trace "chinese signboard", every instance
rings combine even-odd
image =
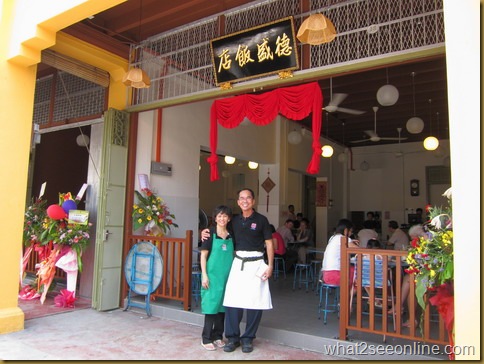
[[[294,31],[293,18],[289,17],[274,22],[211,40],[212,60],[217,85],[234,82],[276,73],[298,69],[299,67]]]

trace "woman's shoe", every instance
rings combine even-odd
[[[219,339],[217,341],[216,339],[213,343],[216,347],[221,348],[223,348],[225,346],[225,342],[223,340]]]
[[[410,321],[405,321],[407,322],[402,323],[402,327],[410,327],[410,323],[411,325]],[[418,322],[419,321],[415,320],[415,325],[417,328],[418,324]]]
[[[205,344],[203,343],[203,339],[201,342],[201,346],[207,350],[209,351],[213,351],[217,349],[216,348],[213,343],[209,343]]]

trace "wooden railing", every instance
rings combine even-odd
[[[168,299],[182,302],[184,310],[191,310],[192,260],[192,246],[193,232],[187,229],[185,238],[180,238],[147,236],[133,235],[127,236],[127,249],[124,251],[129,252],[132,246],[140,242],[150,242],[156,246],[162,258],[163,262],[162,278],[159,287],[151,294],[151,299]],[[129,288],[126,282],[122,288],[122,297],[126,297]],[[123,277],[123,282],[127,281]],[[123,259],[126,259],[126,253]]]
[[[348,248],[346,239],[342,239],[341,250],[340,324],[339,331],[339,339],[348,339],[348,330],[378,334],[428,343],[447,345],[449,341],[443,320],[429,303],[425,311],[421,330],[419,326],[421,312],[415,297],[415,286],[413,276],[410,280],[410,291],[404,308],[408,310],[407,316],[409,327],[402,327],[402,308],[401,304],[402,290],[402,281],[405,274],[402,264],[402,258],[408,254],[404,251],[354,248]],[[381,293],[382,309],[375,308],[375,293],[374,280],[375,268],[374,263],[371,264],[370,273],[370,287],[366,290],[361,287],[362,254],[366,255],[371,262],[375,260],[375,255],[380,255],[383,261],[384,281],[390,278],[390,268],[392,272],[393,286],[396,315],[395,319],[396,323],[393,326],[393,317],[387,313],[391,309],[386,303],[391,294],[390,288],[384,283]],[[350,310],[350,283],[352,276],[350,280],[350,267],[354,266],[350,261],[351,256],[357,255],[356,262],[356,286],[353,301],[353,306]],[[368,309],[364,309],[362,303],[363,294],[367,296],[369,291]],[[393,257],[395,261],[391,263]]]

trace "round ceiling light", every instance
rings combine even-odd
[[[334,151],[332,147],[333,146],[328,145],[324,145],[321,149],[322,149],[322,153],[321,155],[326,158],[328,158],[332,156]]]
[[[226,164],[229,164],[230,165],[235,163],[236,158],[231,156],[225,156],[224,160]]]
[[[432,136],[430,136],[426,138],[423,143],[425,149],[431,151],[432,151],[438,148],[439,144],[439,143],[438,139]]]
[[[258,163],[256,162],[249,161],[248,164],[248,168],[253,170],[258,168]]]
[[[418,117],[413,117],[409,119],[408,120],[406,124],[407,131],[412,134],[417,134],[421,133],[424,127],[424,123],[422,119]]]
[[[297,145],[301,143],[302,141],[302,135],[299,131],[293,130],[288,135],[288,142],[293,145]]]
[[[376,97],[380,105],[385,106],[391,106],[395,104],[397,102],[399,97],[399,93],[398,89],[394,86],[389,84],[387,84],[383,86],[378,89]]]

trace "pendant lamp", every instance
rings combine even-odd
[[[326,144],[321,148],[322,152],[322,154],[321,155],[326,158],[330,158],[333,155],[334,151],[332,146],[328,144]],[[329,123],[328,113],[326,111],[326,126],[327,130],[326,134],[326,138],[329,138],[329,127],[328,123]]]
[[[133,67],[126,72],[122,79],[123,84],[127,86],[140,89],[141,88],[149,88],[151,83],[150,79],[146,72],[140,68],[136,67]],[[142,0],[140,0],[139,22],[138,33],[138,42],[140,42],[141,34],[142,9]],[[136,55],[136,49],[130,53],[136,61],[137,58]]]
[[[388,69],[387,67],[386,72],[387,84],[380,87],[377,93],[376,98],[377,96],[377,101],[383,106],[391,106],[395,104],[398,100],[399,96],[399,92],[397,88],[389,83],[388,73]]]
[[[302,141],[302,133],[296,130],[292,130],[288,135],[288,142],[293,145],[297,145],[301,143]]]
[[[439,144],[439,142],[437,138],[433,136],[432,135],[432,126],[431,107],[431,99],[429,99],[429,107],[430,113],[429,111],[430,117],[430,136],[429,136],[424,140],[423,144],[425,149],[431,151],[432,151],[438,148]]]
[[[418,134],[422,131],[424,127],[424,123],[422,119],[416,116],[415,97],[415,86],[414,82],[415,72],[411,72],[412,78],[413,100],[414,111],[413,115],[414,116],[407,120],[406,127],[409,133],[414,134]]]
[[[313,45],[318,45],[331,42],[336,36],[336,30],[332,22],[328,18],[318,12],[317,14],[311,14],[308,18],[304,20],[299,29],[297,34],[297,38],[303,43]]]

